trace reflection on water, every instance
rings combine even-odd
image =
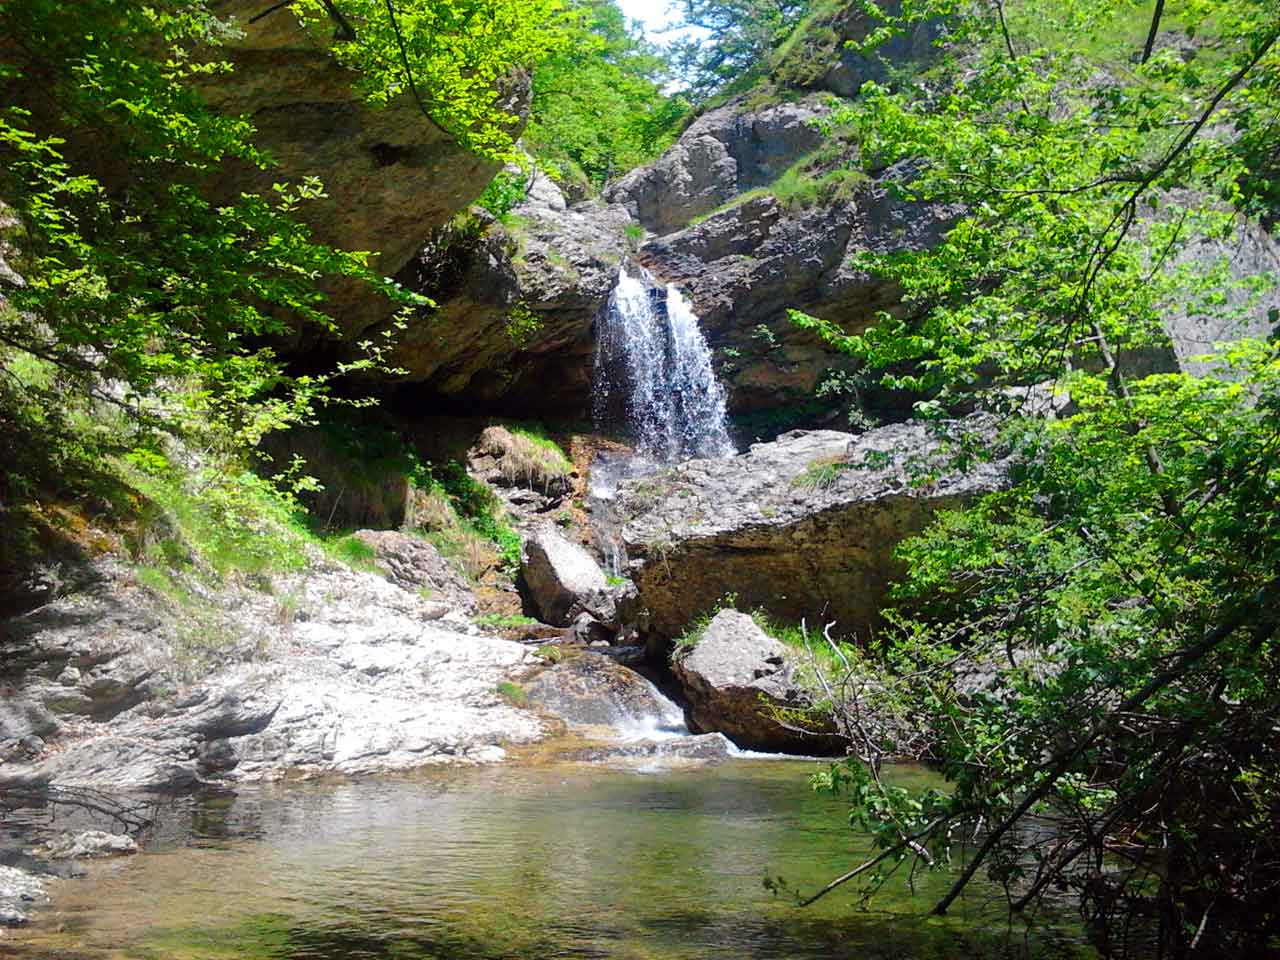
[[[30,930],[0,943],[0,956],[84,958],[317,958],[706,958],[951,958],[1021,956],[1058,957],[1077,949],[1060,936],[1011,934],[1001,921],[981,919],[989,891],[970,898],[958,915],[941,920],[920,917],[947,878],[924,877],[914,901],[896,886],[865,913],[850,896],[836,895],[803,911],[763,890],[766,871],[807,889],[826,881],[864,853],[842,824],[842,804],[806,789],[802,762],[734,761],[717,767],[649,775],[574,765],[490,768],[428,773],[421,778],[335,785],[276,785],[203,801],[166,823],[147,854],[95,865],[88,879],[62,884],[55,911]]]

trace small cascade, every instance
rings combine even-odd
[[[643,677],[638,677],[647,689],[650,696],[639,701],[648,705],[650,709],[643,712],[636,712],[630,709],[619,709],[611,724],[623,741],[660,741],[691,736],[681,707],[662,693],[654,684]]]
[[[643,267],[624,265],[598,328],[593,405],[597,422],[603,424],[622,419],[636,436],[638,453],[663,465],[688,459],[730,456],[735,452],[728,430],[724,390],[713,372],[710,352],[690,303],[673,285],[661,286]]]

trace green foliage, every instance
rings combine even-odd
[[[509,170],[501,170],[494,178],[476,201],[476,205],[480,206],[500,220],[504,219],[514,207],[523,201],[527,193],[529,181],[528,176],[520,172]]]
[[[513,628],[539,625],[539,621],[532,617],[521,615],[506,615],[493,613],[482,615],[474,618],[473,622],[478,626],[484,627]]]
[[[196,467],[178,466],[154,447],[139,447],[129,452],[117,467],[128,484],[145,498],[142,525],[168,531],[150,548],[153,558],[178,569],[204,570],[219,578],[238,573],[260,576],[300,569],[307,561],[312,538],[301,520],[302,512],[293,495],[246,467],[223,463]]]
[[[495,692],[511,706],[522,707],[528,703],[528,696],[523,687],[516,683],[509,681],[500,681],[495,687]]]
[[[1271,3],[1200,0],[1171,6],[1169,25],[1197,38],[1195,55],[1135,47],[1131,5],[1102,0],[1026,0],[998,7],[960,2],[915,3],[911,17],[948,16],[950,33],[939,64],[895,92],[872,83],[831,121],[857,129],[867,171],[892,170],[900,197],[954,210],[942,241],[930,250],[862,254],[854,263],[899,285],[907,309],[852,337],[815,318],[797,318],[867,364],[888,387],[925,393],[917,412],[932,419],[975,408],[997,414],[964,445],[964,456],[1010,456],[1011,489],[944,517],[900,550],[909,570],[881,644],[899,694],[915,713],[951,786],[925,795],[892,790],[879,776],[880,763],[900,746],[902,731],[885,727],[859,744],[860,759],[833,771],[822,785],[850,794],[856,822],[873,831],[884,850],[854,876],[911,856],[932,867],[947,863],[953,837],[977,831],[975,852],[935,911],[944,912],[978,869],[986,868],[1021,908],[1054,889],[1075,891],[1092,926],[1118,938],[1144,915],[1162,918],[1149,933],[1168,955],[1243,955],[1266,950],[1280,924],[1273,893],[1280,878],[1279,782],[1271,718],[1280,715],[1276,597],[1280,585],[1280,364],[1275,343],[1240,339],[1208,361],[1206,374],[1168,373],[1141,379],[1127,359],[1166,341],[1162,322],[1185,312],[1229,331],[1243,319],[1258,323],[1254,280],[1233,281],[1222,264],[1193,263],[1179,254],[1202,241],[1229,237],[1267,191],[1250,164],[1261,142],[1280,150],[1273,93],[1280,78],[1280,11]],[[1056,420],[1009,388],[1047,382],[1074,405]],[[868,47],[914,23],[888,18]],[[1247,837],[1221,824],[1259,824]],[[1100,871],[1115,856],[1125,868]]]
[[[446,496],[461,522],[460,529],[437,531],[432,539],[446,556],[456,556],[465,546],[466,534],[478,536],[497,545],[501,570],[512,579],[518,574],[523,540],[509,524],[501,502],[490,488],[468,474],[464,466],[453,459],[440,464],[422,465],[415,471],[414,484],[427,494],[437,490]]]
[[[373,103],[383,103],[410,93],[430,121],[467,149],[490,159],[514,160],[512,131],[518,127],[518,118],[504,107],[510,85],[519,81],[514,75],[566,50],[575,37],[561,0],[411,0],[393,5],[380,0],[341,0],[334,6],[322,0],[295,0],[290,8],[326,42],[340,60],[358,70],[364,95]],[[335,6],[341,17],[333,17]]]
[[[576,0],[572,7],[577,17],[569,45],[534,70],[532,117],[524,139],[541,164],[555,179],[573,180],[575,172],[595,187],[654,157],[672,141],[689,106],[683,96],[664,94],[668,65],[647,42],[630,34],[615,0]]]
[[[509,308],[504,328],[506,335],[513,345],[517,347],[525,347],[542,327],[542,321],[526,304],[518,303]]]
[[[336,539],[326,544],[330,554],[352,568],[370,571],[376,571],[376,553],[372,548],[352,535],[347,535]]]
[[[829,489],[837,482],[842,472],[853,467],[853,464],[843,457],[831,457],[820,459],[806,466],[803,472],[792,481],[792,485],[803,489],[812,491]]]

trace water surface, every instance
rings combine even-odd
[[[664,958],[949,958],[1080,955],[1069,933],[1011,931],[991,906],[994,891],[978,891],[950,918],[924,917],[947,877],[920,877],[914,899],[902,883],[891,884],[870,911],[860,910],[855,897],[840,892],[805,910],[764,890],[762,877],[778,873],[802,889],[813,889],[860,860],[867,850],[844,825],[842,802],[810,791],[804,780],[812,762],[735,760],[718,767],[650,772],[573,764],[514,766],[438,771],[407,779],[334,784],[282,784],[206,799],[170,813],[146,854],[92,866],[89,878],[62,883],[55,908],[35,928],[0,943],[0,955],[73,958],[309,958]],[[909,769],[899,775],[911,780],[927,774]]]

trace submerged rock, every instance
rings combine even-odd
[[[668,471],[624,484],[618,493],[630,573],[657,634],[673,638],[732,593],[738,605],[797,623],[804,617],[815,628],[835,620],[837,634],[864,632],[877,623],[887,587],[903,569],[892,553],[904,538],[920,531],[938,510],[1000,487],[1005,481],[1005,467],[999,463],[974,464],[963,472],[941,469],[928,485],[911,482],[912,466],[927,467],[939,455],[938,445],[928,425],[909,423],[883,427],[858,436],[832,431],[793,431],[734,458],[686,462]]]
[[[766,752],[822,753],[839,752],[842,746],[828,720],[806,718],[805,711],[813,705],[813,697],[796,679],[798,661],[794,652],[767,634],[748,615],[732,610],[722,610],[712,619],[693,649],[676,657],[672,666],[689,706],[690,717],[697,730],[723,733],[739,747]],[[788,713],[785,724],[778,719],[779,712]],[[811,732],[788,728],[799,727]]]
[[[48,841],[32,853],[53,860],[96,858],[136,854],[139,849],[135,839],[125,834],[117,834],[94,830],[89,830],[76,833],[64,833]]]
[[[614,624],[617,616],[616,605],[604,573],[596,562],[585,549],[567,540],[549,525],[536,530],[525,542],[522,555],[521,574],[533,604],[542,619],[547,623],[559,626],[573,626],[582,613],[601,624]]]
[[[663,764],[675,761],[706,763],[719,763],[732,756],[731,743],[718,733],[714,733],[659,740],[633,740],[620,743],[593,746],[564,754],[564,759],[597,763],[649,761]]]
[[[29,922],[29,911],[32,905],[46,901],[44,882],[37,877],[23,870],[9,866],[0,865],[0,927],[15,927],[24,925]]]

